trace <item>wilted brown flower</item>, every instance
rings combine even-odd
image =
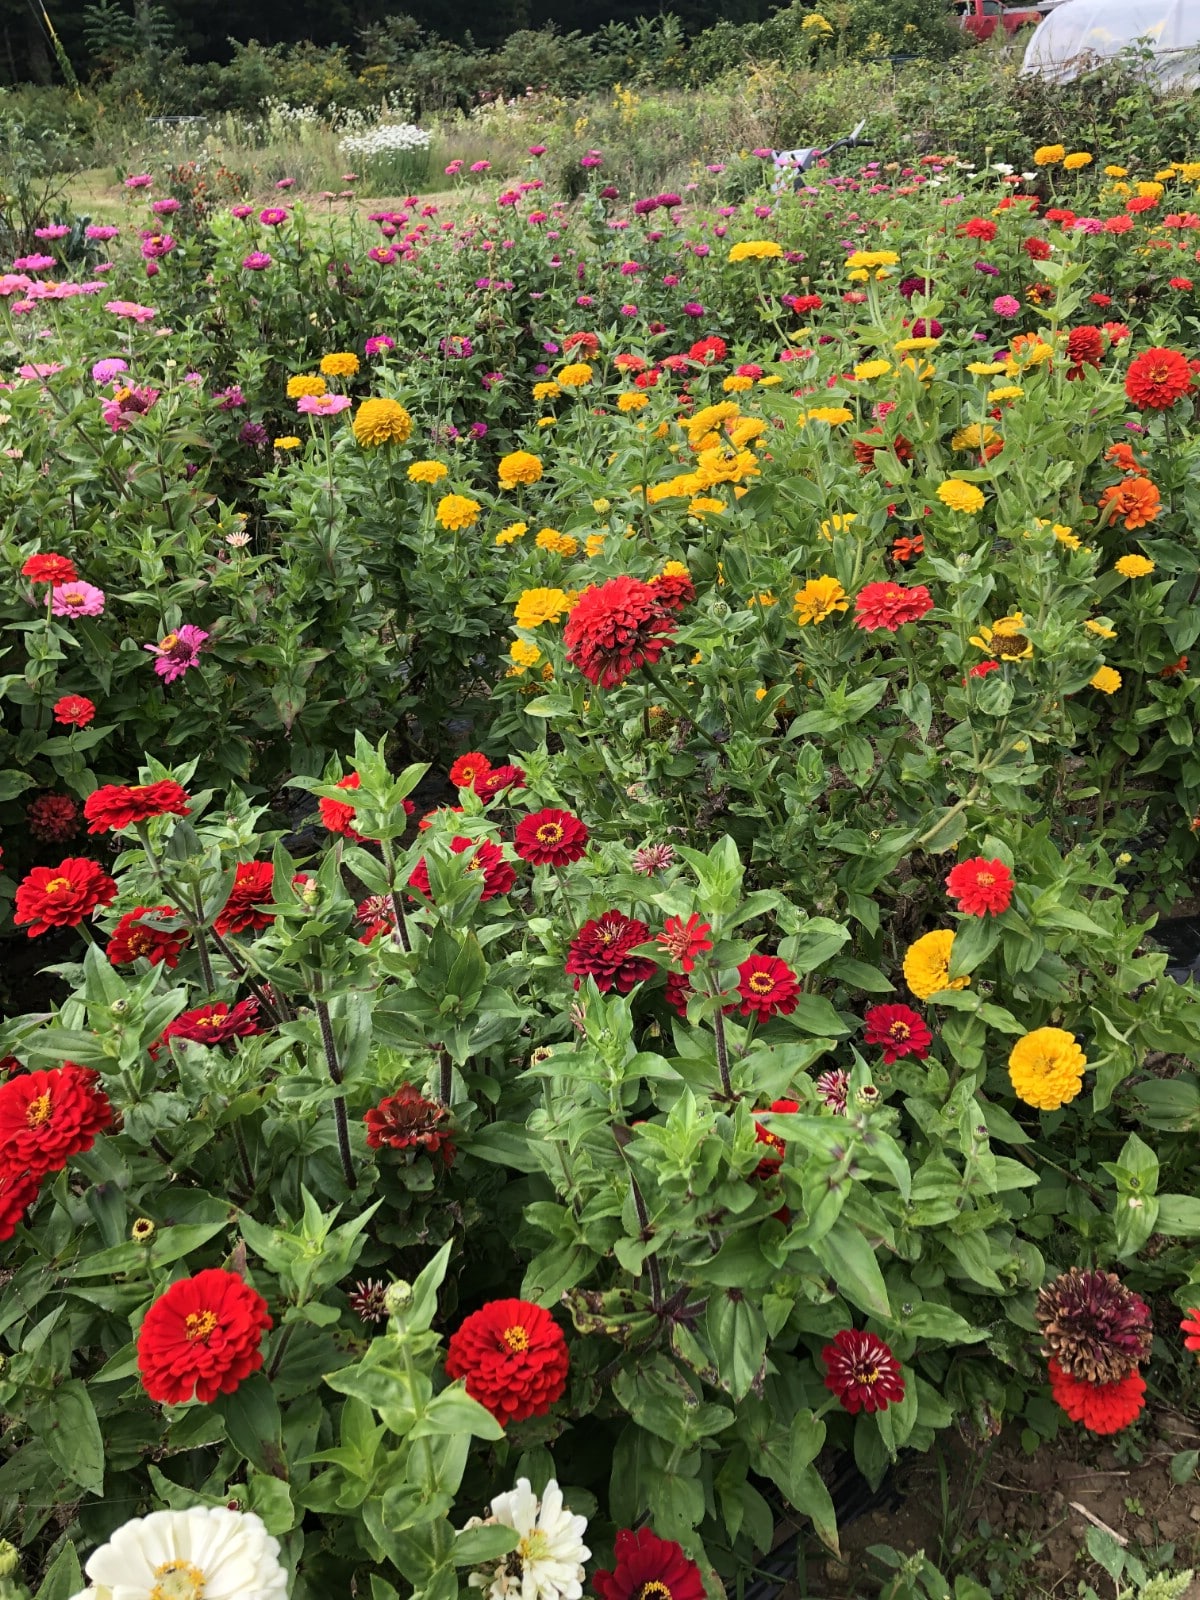
[[[1114,1382],[1132,1373],[1151,1351],[1152,1321],[1148,1305],[1110,1273],[1073,1267],[1039,1291],[1035,1314],[1044,1334],[1043,1355],[1055,1361],[1069,1376],[1093,1384]]]

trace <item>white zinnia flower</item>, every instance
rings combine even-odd
[[[499,1562],[490,1578],[485,1574],[472,1574],[468,1585],[485,1589],[491,1600],[506,1600],[510,1596],[526,1600],[581,1600],[584,1566],[591,1552],[582,1542],[588,1519],[573,1514],[564,1506],[562,1492],[553,1478],[547,1483],[540,1505],[528,1479],[520,1477],[514,1490],[492,1499],[489,1523],[513,1527],[521,1536],[517,1548]]]
[[[278,1560],[279,1544],[257,1515],[221,1508],[198,1507],[183,1511],[159,1511],[127,1522],[87,1560],[85,1570],[92,1584],[73,1600],[287,1600],[287,1573]]]

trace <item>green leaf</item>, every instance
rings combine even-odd
[[[952,979],[972,972],[984,962],[1000,941],[1001,931],[996,918],[989,916],[980,917],[963,917],[958,921],[954,934],[949,972]]]
[[[1156,1227],[1159,1232],[1169,1236],[1187,1238],[1200,1237],[1200,1199],[1180,1194],[1165,1194],[1159,1197],[1159,1207]]]
[[[489,1564],[516,1548],[521,1536],[515,1528],[499,1525],[464,1529],[458,1533],[454,1544],[453,1559],[454,1565],[459,1567]]]
[[[445,1276],[453,1244],[453,1239],[447,1241],[423,1269],[413,1284],[413,1296],[405,1314],[405,1326],[413,1332],[423,1331],[429,1328],[437,1309],[437,1292]]]
[[[103,1493],[104,1451],[102,1435],[90,1395],[82,1380],[69,1379],[31,1406],[29,1419],[34,1432],[57,1464],[72,1481],[97,1496]]]
[[[874,1250],[853,1223],[842,1215],[822,1238],[812,1245],[813,1252],[843,1295],[862,1310],[891,1322],[892,1312],[886,1287]]]
[[[80,1562],[73,1543],[68,1540],[48,1569],[41,1585],[36,1592],[34,1600],[69,1600],[83,1589],[84,1583]]]
[[[758,1307],[737,1288],[710,1295],[706,1320],[706,1330],[722,1386],[737,1400],[743,1399],[762,1372],[766,1358],[767,1328]]]
[[[282,1419],[272,1386],[265,1373],[259,1372],[243,1380],[232,1394],[217,1396],[212,1404],[224,1421],[229,1440],[246,1459],[268,1475],[286,1480],[288,1473],[282,1446]]]

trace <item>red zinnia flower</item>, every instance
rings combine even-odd
[[[958,225],[957,233],[961,236],[975,239],[985,242],[991,242],[996,238],[997,226],[992,220],[976,217],[963,224]]]
[[[1185,356],[1178,351],[1165,347],[1151,347],[1131,361],[1125,380],[1125,391],[1129,400],[1143,410],[1167,410],[1192,389],[1192,374]]]
[[[1182,291],[1191,291],[1194,287],[1193,281],[1185,277],[1174,277],[1169,280],[1169,287]]]
[[[1132,231],[1134,225],[1131,218],[1122,214],[1106,218],[1104,224],[1104,232],[1111,234],[1123,234]]]
[[[48,583],[54,586],[77,581],[78,575],[74,564],[69,558],[53,553],[31,555],[24,563],[21,570],[21,575],[31,579],[35,583]]]
[[[637,1530],[619,1529],[615,1539],[615,1569],[595,1571],[592,1582],[599,1600],[704,1600],[705,1590],[699,1567],[688,1559],[678,1543],[660,1538],[648,1525]]]
[[[885,1065],[890,1065],[900,1058],[908,1056],[924,1059],[928,1054],[932,1039],[931,1032],[919,1014],[905,1004],[882,1004],[870,1008],[864,1015],[865,1030],[864,1043],[883,1047]]]
[[[826,1368],[825,1385],[852,1415],[864,1410],[870,1413],[886,1410],[890,1404],[902,1402],[906,1393],[900,1367],[887,1344],[869,1331],[841,1330],[821,1352]]]
[[[119,830],[167,813],[184,817],[190,814],[189,797],[184,789],[172,780],[159,780],[142,786],[107,785],[97,788],[84,802],[84,814],[91,824],[88,831],[93,834]]]
[[[143,1320],[137,1342],[138,1367],[146,1393],[152,1400],[166,1404],[181,1404],[195,1398],[208,1404],[220,1393],[231,1394],[245,1378],[262,1367],[261,1336],[273,1326],[266,1301],[236,1273],[219,1268],[207,1268],[193,1277],[177,1281],[152,1303]]]
[[[492,763],[486,755],[478,752],[469,752],[456,759],[449,769],[449,782],[458,788],[473,788],[479,779],[487,776],[492,771]]]
[[[782,1162],[786,1147],[785,1141],[778,1135],[765,1128],[755,1115],[755,1129],[756,1141],[769,1147],[770,1152],[761,1158],[754,1174],[760,1178],[768,1177],[777,1171]],[[774,1100],[768,1110],[773,1114],[794,1114],[800,1110],[799,1102],[788,1099]]]
[[[176,908],[164,905],[155,907],[140,907],[122,916],[110,936],[106,951],[109,962],[115,966],[129,963],[139,957],[145,957],[153,965],[161,963],[168,969],[177,966],[179,954],[189,940],[187,930],[179,928],[165,930],[142,918],[165,918],[178,921],[179,914]]]
[[[788,1014],[796,1009],[800,991],[795,972],[777,957],[754,953],[738,966],[739,981],[740,1011],[745,1017],[755,1012],[761,1022],[776,1014]]]
[[[29,923],[28,937],[38,937],[52,927],[75,927],[99,907],[109,903],[118,893],[118,884],[95,862],[86,858],[65,858],[55,867],[35,867],[16,888],[14,920],[18,925]]]
[[[511,788],[518,789],[526,787],[526,771],[513,763],[492,768],[488,773],[476,777],[474,784],[474,793],[486,801]]]
[[[654,963],[646,958],[632,956],[628,952],[649,940],[649,927],[613,908],[597,919],[586,921],[570,944],[565,972],[574,978],[574,988],[579,989],[582,977],[593,976],[601,993],[615,989],[621,994],[628,994],[635,985],[653,976],[656,970]]]
[[[693,988],[688,977],[682,973],[668,973],[663,996],[665,1003],[686,1021],[688,1002],[694,992]]]
[[[1071,1420],[1079,1422],[1091,1432],[1105,1435],[1118,1432],[1131,1424],[1144,1408],[1146,1383],[1137,1371],[1110,1382],[1092,1383],[1072,1377],[1053,1359],[1049,1359],[1048,1366],[1052,1397]]]
[[[1014,878],[1007,866],[999,859],[987,860],[981,857],[975,857],[956,865],[949,873],[946,880],[947,893],[957,901],[959,911],[972,916],[983,916],[988,913],[999,914],[1007,910],[1012,900],[1014,889]]]
[[[53,708],[55,719],[65,725],[73,726],[83,729],[94,719],[96,709],[94,703],[86,697],[75,695],[65,695],[56,702]]]
[[[886,581],[867,584],[855,599],[856,625],[866,631],[887,630],[895,633],[902,624],[919,619],[932,609],[934,603],[928,589],[923,585],[908,587]]]
[[[1047,260],[1052,253],[1050,243],[1038,237],[1029,237],[1023,243],[1022,248],[1031,260]]]
[[[214,927],[218,935],[239,934],[249,929],[261,929],[275,921],[274,914],[261,909],[264,904],[273,902],[274,867],[271,862],[252,861],[238,864],[233,885],[225,905],[215,920]]]
[[[724,361],[727,355],[727,346],[724,340],[717,336],[710,336],[695,343],[690,347],[689,354],[691,359],[705,365],[709,365],[717,361]]]
[[[486,901],[509,892],[516,880],[516,874],[510,863],[505,860],[500,846],[489,840],[478,841],[462,836],[455,836],[451,841],[451,850],[455,854],[473,851],[473,856],[467,868],[467,872],[482,872],[484,885],[481,900]],[[408,879],[408,886],[430,898],[430,882],[426,858],[421,856]]]
[[[446,1107],[428,1100],[411,1084],[404,1083],[394,1095],[384,1098],[379,1105],[368,1110],[365,1115],[368,1148],[377,1149],[385,1145],[395,1150],[420,1149],[432,1157],[440,1154],[447,1167],[453,1161],[455,1150],[450,1129],[437,1126],[450,1115]]]
[[[322,797],[319,801],[319,811],[322,825],[330,831],[344,836],[353,842],[369,842],[351,826],[356,813],[353,805]],[[360,785],[360,774],[352,772],[337,781],[335,786],[341,789],[358,789]]]
[[[1185,653],[1175,662],[1160,669],[1159,675],[1160,679],[1168,680],[1174,677],[1185,675],[1188,670],[1188,658]]]
[[[1089,298],[1090,302],[1101,309],[1106,309],[1112,305],[1112,297],[1103,293],[1098,292],[1090,294]]]
[[[1129,326],[1121,322],[1108,321],[1102,324],[1105,331],[1108,335],[1111,345],[1115,346],[1132,336]]]
[[[1066,356],[1071,368],[1068,372],[1068,379],[1079,378],[1084,364],[1098,367],[1105,351],[1104,339],[1101,329],[1092,325],[1085,325],[1073,329],[1068,336]]]
[[[683,573],[664,573],[651,578],[649,584],[661,606],[671,611],[679,612],[696,598],[696,589],[689,574]]]
[[[1125,211],[1134,215],[1149,211],[1157,205],[1157,198],[1153,196],[1135,196],[1126,201]]]
[[[46,793],[34,797],[25,810],[30,831],[37,839],[48,842],[61,842],[72,838],[79,830],[79,810],[73,799],[66,795],[54,793]]]
[[[994,671],[1001,670],[1001,663],[991,660],[986,660],[973,665],[969,670],[968,677],[982,678]]]
[[[230,1039],[250,1036],[262,1032],[257,1021],[258,1002],[252,998],[238,1002],[231,1009],[226,1002],[213,1003],[185,1011],[168,1024],[151,1053],[155,1055],[160,1047],[174,1037],[209,1045],[217,1045]]]
[[[792,297],[789,303],[792,311],[800,316],[805,316],[814,311],[821,309],[824,303],[822,297],[818,294],[808,294]]]
[[[450,1379],[464,1378],[467,1394],[484,1406],[502,1425],[546,1413],[565,1391],[569,1360],[565,1338],[547,1309],[517,1298],[489,1302],[465,1319],[448,1341],[445,1369]]]
[[[694,967],[696,958],[704,952],[713,948],[713,942],[708,936],[712,930],[710,925],[702,921],[698,914],[692,913],[685,922],[678,916],[666,919],[663,929],[655,938],[672,958],[679,962],[684,973],[690,973]]]
[[[0,1086],[0,1161],[5,1169],[28,1174],[39,1180],[48,1173],[60,1171],[72,1156],[91,1150],[96,1134],[113,1123],[112,1107],[99,1084],[99,1073],[68,1061],[59,1068],[31,1071],[10,1078]]]
[[[571,813],[553,808],[545,808],[522,818],[514,832],[514,847],[518,856],[534,865],[563,866],[581,859],[586,852],[590,833],[583,822]]]
[[[0,1243],[10,1239],[22,1221],[27,1210],[33,1203],[39,1192],[40,1180],[26,1172],[20,1172],[11,1168],[0,1168]]]
[[[1184,1340],[1184,1347],[1189,1350],[1200,1354],[1200,1308],[1188,1308],[1180,1325],[1181,1330],[1186,1336]]]
[[[623,683],[634,669],[655,663],[675,631],[652,586],[623,574],[585,592],[574,608],[563,632],[569,660],[592,682],[605,689]]]

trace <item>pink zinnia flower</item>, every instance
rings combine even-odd
[[[141,323],[154,319],[158,314],[156,308],[146,307],[133,302],[117,300],[105,303],[104,309],[115,315],[134,320]]]
[[[14,271],[37,271],[44,270],[57,264],[55,257],[42,254],[35,254],[15,259],[13,265]]]
[[[151,174],[130,175],[123,180],[124,187],[131,190],[147,188],[152,185],[153,180]]]
[[[51,610],[54,616],[97,616],[103,613],[105,608],[105,594],[101,589],[80,580],[54,586],[51,592],[52,596]]]
[[[128,370],[127,362],[123,359],[114,357],[101,359],[92,366],[91,375],[94,381],[100,384],[106,384],[119,374]]]
[[[388,336],[381,334],[367,339],[364,347],[365,355],[370,356],[395,348],[395,341]]]
[[[166,215],[175,213],[181,209],[181,204],[179,200],[171,197],[153,201],[151,208],[152,212],[157,215]]]
[[[71,230],[67,225],[57,224],[35,229],[33,234],[36,238],[48,241],[53,241],[68,236]]]
[[[243,260],[242,265],[244,269],[252,271],[261,271],[272,265],[273,258],[268,252],[254,251],[247,255]]]
[[[184,624],[178,630],[163,637],[157,645],[147,644],[142,647],[156,656],[155,671],[168,684],[177,680],[191,667],[197,665],[204,643],[210,637],[208,632],[194,625]]]
[[[288,219],[289,213],[284,207],[269,207],[259,212],[259,220],[262,224],[273,227],[281,225]]]
[[[993,302],[993,310],[999,317],[1010,318],[1018,316],[1021,310],[1021,305],[1018,299],[1011,295],[999,295]]]
[[[351,397],[328,394],[317,396],[302,396],[297,403],[297,411],[303,414],[326,415],[335,415],[349,408],[353,403]]]

